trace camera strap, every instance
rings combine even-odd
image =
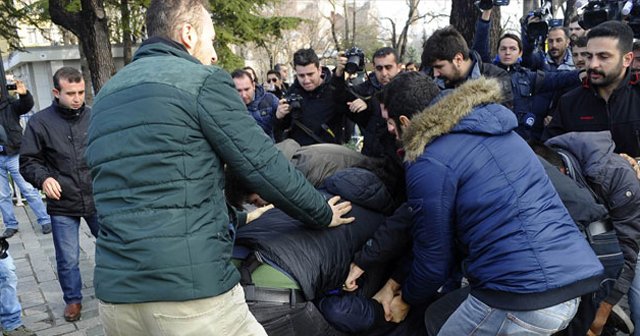
[[[305,125],[303,124],[299,121],[293,118],[292,123],[299,128],[309,136],[315,141],[318,143],[322,143],[325,141],[323,141],[309,128]]]

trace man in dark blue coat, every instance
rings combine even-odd
[[[512,112],[497,104],[502,98],[500,86],[496,80],[480,79],[467,82],[429,108],[409,119],[405,116],[391,116],[403,141],[407,175],[408,204],[412,212],[413,262],[409,276],[390,306],[394,321],[402,321],[410,306],[418,306],[432,298],[460,266],[470,285],[470,293],[440,330],[441,335],[469,334],[473,329],[480,335],[528,332],[514,318],[549,334],[565,328],[576,312],[580,296],[597,290],[604,269],[570,217],[533,152],[522,139],[512,131],[518,124]]]

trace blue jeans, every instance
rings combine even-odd
[[[43,225],[51,223],[51,219],[47,213],[46,209],[39,192],[20,175],[19,170],[19,155],[10,156],[0,155],[0,209],[5,227],[16,229],[18,228],[18,223],[13,209],[12,192],[8,176],[10,175],[15,182],[36,216],[38,224]]]
[[[18,300],[17,293],[17,287],[18,279],[15,272],[15,266],[12,258],[9,254],[6,259],[0,259],[0,320],[3,330],[12,330],[22,325],[21,316],[21,306]]]
[[[81,217],[51,215],[52,231],[56,257],[58,277],[63,294],[63,298],[66,304],[79,303],[82,301],[82,283],[79,268],[79,229]],[[96,214],[84,217],[94,237],[98,235],[99,226]]]
[[[634,278],[630,287],[628,294],[628,301],[631,314],[631,319],[636,329],[634,331],[633,335],[640,335],[640,330],[637,329],[640,328],[640,263],[636,263],[635,274]]]
[[[493,308],[487,305],[470,294],[449,318],[437,335],[452,336],[475,335],[550,335],[567,327],[578,309],[579,297],[554,306],[532,311],[509,311]]]

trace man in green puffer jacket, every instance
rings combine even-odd
[[[225,166],[276,206],[311,226],[321,228],[350,222],[354,218],[340,218],[351,209],[348,202],[338,204],[337,196],[327,202],[287,161],[249,115],[228,74],[212,64],[217,60],[212,44],[215,34],[207,5],[201,0],[152,1],[147,11],[147,29],[150,37],[138,50],[132,63],[116,74],[101,90],[95,99],[86,157],[93,177],[95,201],[101,226],[96,245],[95,291],[100,302],[100,315],[108,335],[266,335],[248,310],[236,269],[230,261],[233,237],[223,191]]]

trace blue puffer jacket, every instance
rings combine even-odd
[[[406,151],[407,189],[414,222],[412,230],[414,262],[409,276],[403,287],[403,300],[412,305],[424,302],[442,286],[462,260],[463,272],[471,286],[473,295],[492,307],[509,310],[533,310],[551,306],[596,290],[603,271],[602,266],[568,214],[539,161],[525,142],[514,132],[517,122],[512,112],[495,102],[500,101],[500,87],[495,80],[483,78],[466,83],[431,107],[412,118],[412,123],[403,136]],[[455,254],[463,257],[456,261]]]
[[[265,91],[262,86],[257,85],[256,87],[254,100],[247,106],[247,109],[259,125],[271,139],[274,139],[274,125],[276,118],[276,113],[279,103],[278,98],[274,95]]]

